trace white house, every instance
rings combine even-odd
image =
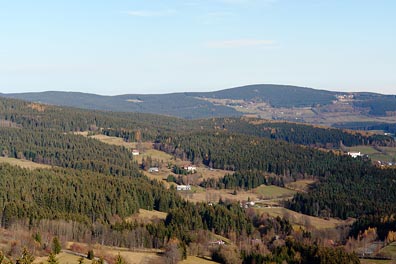
[[[177,185],[177,191],[189,191],[191,190],[191,186],[189,185]]]
[[[187,172],[192,172],[192,173],[196,172],[197,169],[196,166],[192,165],[184,165],[183,169],[189,171]]]
[[[213,241],[209,243],[212,245],[223,245],[226,243],[222,240],[216,240],[218,241]]]
[[[141,153],[138,152],[140,151],[135,149],[133,151],[132,149],[132,154],[133,156],[137,156]]]
[[[348,155],[354,158],[361,157],[362,156],[361,152],[348,152]]]
[[[148,171],[151,172],[159,172],[159,168],[157,167],[151,167],[151,169],[150,167]]]

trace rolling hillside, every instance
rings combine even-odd
[[[259,84],[257,85],[251,85],[227,89],[215,92],[195,93],[186,93],[190,96],[207,98],[228,99],[251,101],[260,101],[265,102],[274,107],[306,107],[314,105],[326,105],[331,103],[335,98],[336,93],[328,91],[309,88],[286,85]]]
[[[119,112],[135,112],[159,114],[190,119],[206,117],[241,116],[242,114],[231,108],[224,106],[218,106],[206,101],[194,98],[183,93],[179,93],[156,95],[137,95],[137,94],[113,96],[105,96],[93,94],[70,92],[62,92],[48,91],[50,92],[32,93],[8,94],[2,94],[1,96],[18,99],[55,105],[76,107],[80,108]]]
[[[113,96],[105,96],[92,94],[73,92],[57,92],[53,91],[34,93],[3,94],[2,96],[50,104],[109,111],[136,112],[154,113],[177,116],[184,118],[198,118],[228,116],[241,116],[242,114],[231,107],[219,105],[203,99],[208,98],[224,99],[265,102],[274,107],[303,107],[321,104],[322,105],[330,104],[335,98],[336,93],[327,91],[301,87],[284,85],[251,85],[247,86],[239,87],[219,91],[211,92],[176,93],[166,94],[132,94]]]
[[[162,94],[130,94],[111,96],[72,92],[56,92],[52,91],[35,93],[0,94],[0,96],[48,104],[117,112],[134,112],[158,114],[188,119],[210,118],[217,117],[234,117],[247,116],[267,119],[300,122],[353,129],[357,127],[367,127],[374,122],[383,127],[396,123],[396,96],[371,93],[361,93],[335,92],[288,85],[258,84],[238,87],[212,92],[193,92]],[[384,132],[392,132],[385,128]]]

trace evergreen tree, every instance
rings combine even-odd
[[[35,257],[33,256],[31,252],[29,252],[25,247],[22,252],[21,258],[17,259],[16,263],[21,264],[30,264],[34,261]]]
[[[84,264],[84,257],[80,257],[78,260],[78,264]]]
[[[56,237],[54,237],[52,243],[52,252],[56,255],[60,253],[62,248],[58,238]]]
[[[47,260],[48,264],[59,264],[59,263],[58,259],[57,259],[55,254],[51,252],[50,255],[49,255]]]
[[[124,259],[119,255],[121,254],[118,254],[115,261],[115,264],[126,264]]]
[[[94,252],[92,249],[88,251],[87,257],[89,260],[93,260],[94,258]]]

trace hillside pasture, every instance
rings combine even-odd
[[[268,185],[261,185],[253,190],[253,192],[257,194],[261,199],[266,200],[270,199],[281,198],[292,197],[296,192],[296,191],[272,185],[266,186]]]
[[[278,216],[283,217],[289,220],[293,225],[306,227],[308,226],[313,227],[316,229],[332,229],[338,226],[348,224],[353,220],[348,220],[344,221],[332,218],[326,219],[310,216],[295,212],[285,208],[281,207],[274,207],[270,208],[266,207],[267,208],[255,208],[256,212],[260,214],[265,213],[272,217],[276,217]]]
[[[209,202],[218,203],[219,199],[226,200],[235,201],[233,202],[242,201],[246,201],[249,199],[254,201],[259,199],[259,195],[251,191],[237,191],[236,195],[233,194],[234,190],[223,189],[219,190],[213,189],[209,189],[205,190],[205,189],[200,187],[196,187],[191,191],[180,191],[179,193],[188,200],[192,202]]]
[[[80,257],[69,253],[63,252],[59,253],[61,254],[56,255],[56,259],[58,260],[59,264],[74,264],[79,263],[79,261]],[[36,264],[43,263],[47,263],[48,256],[44,256],[42,257],[36,257],[33,263]],[[84,264],[91,264],[92,262],[92,261],[86,258],[84,258]]]
[[[215,169],[211,169],[208,167],[203,166],[201,167],[197,167],[197,173],[201,175],[202,175],[202,180],[205,180],[211,178],[218,179],[223,177],[228,173],[232,173],[232,172],[225,170]]]
[[[285,187],[289,189],[294,190],[298,192],[306,192],[309,190],[310,186],[316,182],[315,180],[298,180],[298,181],[287,183]]]
[[[382,255],[390,257],[392,259],[396,259],[396,242],[394,242],[381,249],[379,253]]]
[[[125,220],[128,222],[132,222],[136,220],[136,221],[145,223],[152,222],[158,219],[164,220],[166,218],[167,214],[167,213],[154,210],[150,211],[151,210],[139,209],[139,213],[138,213],[126,218]]]
[[[134,249],[122,248],[118,247],[104,246],[97,244],[88,246],[88,244],[75,242],[70,242],[66,244],[66,248],[70,249],[75,248],[79,248],[80,253],[87,254],[88,249],[93,249],[95,257],[103,257],[109,263],[114,263],[115,258],[119,255],[125,260],[126,264],[154,263],[163,263],[163,251],[158,249],[154,249],[138,248]],[[78,261],[73,262],[67,262],[70,264],[74,263],[78,263]],[[87,263],[84,261],[89,261],[85,258],[83,263]],[[61,264],[67,264],[66,262],[60,263]]]
[[[363,264],[392,264],[395,263],[391,260],[384,260],[368,259],[360,259],[360,263]]]
[[[266,200],[266,202],[271,203],[277,204],[281,201],[285,199],[291,198],[297,191],[275,186],[270,186],[262,185],[252,190],[237,190],[235,195],[234,190],[228,189],[205,189],[201,187],[197,186],[193,186],[192,191],[181,191],[180,194],[188,200],[194,202],[213,202],[215,203],[219,201],[219,199],[226,200],[234,201],[234,202],[251,200],[252,201]]]
[[[166,153],[162,151],[157,150],[152,148],[152,144],[150,143],[145,143],[146,146],[143,151],[138,157],[138,162],[141,163],[143,157],[147,157],[149,156],[154,160],[158,160],[164,164],[165,167],[169,161],[170,162],[174,160],[173,156]]]
[[[219,263],[208,259],[194,256],[188,256],[187,259],[184,260],[178,263],[182,264],[210,264]]]
[[[125,142],[122,138],[118,137],[108,136],[100,134],[89,136],[87,132],[80,132],[79,134],[95,139],[107,144],[125,147],[130,150],[139,149],[140,153],[136,158],[139,164],[142,162],[142,158],[150,156],[154,160],[158,160],[164,162],[164,164],[173,160],[173,156],[161,151],[153,149],[153,142],[144,142],[140,143],[134,142]]]
[[[38,163],[27,160],[12,158],[4,157],[0,157],[0,163],[7,163],[11,165],[18,166],[22,168],[31,169],[31,170],[36,169],[43,169],[41,168],[47,169],[52,167],[53,166]]]
[[[134,143],[124,141],[123,139],[119,137],[115,137],[103,135],[102,134],[98,134],[96,135],[88,136],[91,138],[96,139],[104,143],[110,144],[111,145],[122,146],[128,149],[132,149],[136,148],[136,144]]]
[[[360,152],[369,156],[369,157],[372,161],[376,161],[391,162],[396,160],[396,147],[384,147],[364,146],[357,146],[353,147],[349,147],[348,150],[351,152]]]

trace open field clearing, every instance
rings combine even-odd
[[[66,246],[68,249],[72,249],[73,247],[77,247],[81,249],[83,254],[87,254],[88,249],[93,249],[95,257],[102,257],[106,260],[113,260],[119,255],[124,259],[127,264],[155,263],[163,263],[159,262],[164,258],[161,255],[162,251],[158,249],[147,249],[141,248],[133,250],[126,248],[113,247],[107,246],[103,246],[96,244],[92,246],[88,246],[87,244],[74,242],[69,242]],[[85,258],[83,262],[87,261],[89,261]],[[71,263],[78,263],[78,261]],[[63,264],[62,262],[59,264]]]
[[[377,147],[377,148],[370,146],[356,146],[354,147],[348,147],[349,151],[354,152],[360,152],[369,156],[370,159],[374,161],[378,161],[391,162],[396,160],[396,147]]]
[[[218,179],[224,177],[224,175],[228,173],[230,174],[233,172],[224,170],[216,169],[211,169],[207,167],[197,167],[197,174],[198,174],[202,175],[202,179],[206,179],[213,178]]]
[[[380,153],[379,151],[375,149],[371,146],[354,146],[352,147],[348,147],[348,150],[351,152],[360,152],[364,154],[369,155]]]
[[[282,207],[273,207],[271,208],[257,208],[256,211],[260,213],[267,213],[269,216],[276,217],[278,216],[287,218],[293,225],[304,226],[309,226],[313,227],[317,229],[327,229],[334,228],[338,226],[352,223],[352,220],[348,220],[344,221],[331,218],[327,220],[322,218],[310,216],[298,213]]]
[[[151,157],[153,160],[157,160],[161,162],[162,166],[159,173],[155,173],[147,174],[150,178],[160,179],[166,179],[169,174],[171,174],[171,170],[165,167],[170,163],[180,166],[190,163],[187,161],[178,160],[180,159],[175,160],[173,156],[162,151],[157,150],[153,148],[152,142],[142,142],[138,148],[138,142],[126,142],[121,138],[108,136],[99,134],[97,135],[89,136],[90,137],[98,140],[104,143],[114,145],[126,147],[126,148],[131,150],[134,149],[139,148],[141,154],[135,157],[135,158],[139,164],[142,163],[143,158]],[[211,178],[215,178],[217,179],[223,177],[227,173],[233,173],[225,170],[214,169],[210,169],[207,167],[202,166],[197,168],[197,175],[202,176],[201,180]],[[88,132],[78,132],[79,135],[88,136],[88,134]],[[151,177],[150,175],[155,175],[155,177]]]
[[[142,171],[147,177],[153,180],[163,181],[166,186],[168,187],[170,186],[166,181],[168,175],[172,173],[171,172],[170,170],[162,170],[162,169],[158,172],[154,172]]]
[[[130,150],[135,149],[139,149],[141,153],[136,158],[139,163],[141,163],[143,157],[151,156],[152,160],[158,160],[163,161],[165,165],[170,161],[173,160],[173,156],[170,155],[164,152],[153,149],[153,145],[152,142],[143,142],[139,144],[136,142],[127,142],[122,139],[123,138],[108,136],[100,134],[88,136],[88,132],[79,132],[78,134],[99,140],[100,141],[107,144],[125,147]]]
[[[315,183],[315,181],[313,180],[299,180],[295,182],[291,182],[286,184],[286,188],[297,191],[298,192],[307,192],[310,186],[311,185]]]
[[[210,189],[206,190],[200,187],[195,187],[197,188],[190,192],[186,191],[180,191],[179,193],[188,200],[192,202],[213,202],[217,203],[221,197],[222,200],[241,201],[243,200],[246,201],[250,198],[250,200],[254,201],[259,199],[259,195],[251,191],[237,191],[237,195],[233,195],[233,190],[224,189],[218,190]]]
[[[61,254],[56,255],[57,260],[58,258],[59,264],[75,264],[79,263],[79,261],[80,257],[75,255],[63,252],[59,253]],[[44,256],[46,257],[36,257],[33,263],[47,263],[48,256]],[[92,262],[91,260],[84,258],[84,263],[87,264],[91,264]]]
[[[104,254],[109,257],[115,257],[119,254],[124,259],[127,264],[155,263],[163,263],[163,259],[164,257],[155,253],[147,252],[137,252],[129,251],[124,249],[120,250],[115,248],[116,249],[106,249],[102,252],[96,254],[100,255]],[[62,252],[56,256],[56,257],[60,264],[74,264],[79,263],[80,257],[69,253]],[[187,259],[178,263],[187,264],[213,264],[217,263],[209,259],[192,256],[188,256]],[[36,257],[33,263],[46,263],[48,256],[43,257]],[[84,264],[91,264],[92,262],[91,260],[84,258]]]
[[[188,256],[187,259],[180,262],[178,263],[185,264],[211,264],[218,263],[207,259],[206,259],[194,256]]]
[[[128,149],[132,149],[136,148],[136,144],[134,143],[124,141],[122,138],[118,137],[113,137],[100,134],[96,134],[98,135],[88,136],[91,138],[93,138],[105,143],[113,145],[122,146]]]
[[[145,252],[143,252],[121,251],[117,252],[117,250],[111,250],[107,251],[104,251],[105,254],[109,256],[117,257],[118,254],[124,259],[127,264],[132,264],[151,263],[162,263],[163,257],[155,253]]]
[[[25,160],[13,158],[0,157],[0,163],[9,163],[9,164],[18,166],[23,168],[32,169],[47,168],[51,168],[52,166],[44,164],[37,163],[27,160]]]
[[[234,194],[234,190],[228,189],[222,189],[218,190],[214,189],[205,189],[201,187],[197,186],[193,186],[192,191],[181,191],[180,194],[184,197],[190,201],[195,202],[217,202],[221,198],[222,200],[241,201],[245,201],[249,200],[253,201],[262,200],[268,200],[268,202],[273,202],[277,204],[282,200],[290,198],[296,193],[296,191],[276,186],[270,186],[262,185],[254,189],[249,191],[241,190],[237,190],[236,194]]]
[[[138,155],[137,160],[140,164],[142,162],[142,158],[150,156],[153,160],[159,160],[165,166],[166,166],[168,162],[172,162],[174,160],[173,156],[166,153],[162,151],[157,150],[152,148],[152,144],[150,143],[146,143],[146,146],[139,156]]]
[[[269,186],[265,185],[261,185],[253,190],[253,192],[257,194],[261,199],[271,199],[288,197],[292,197],[296,192],[296,191],[272,185]]]
[[[391,260],[381,260],[365,259],[360,259],[360,262],[363,264],[389,264],[396,263]]]
[[[396,242],[394,242],[385,247],[380,250],[380,253],[383,255],[391,257],[392,259],[396,259]]]
[[[153,220],[160,219],[165,219],[167,215],[167,213],[154,210],[151,211],[143,209],[139,209],[139,213],[136,214],[126,218],[125,220],[129,222],[136,221],[134,220],[140,221],[145,223],[148,222],[152,222]]]

